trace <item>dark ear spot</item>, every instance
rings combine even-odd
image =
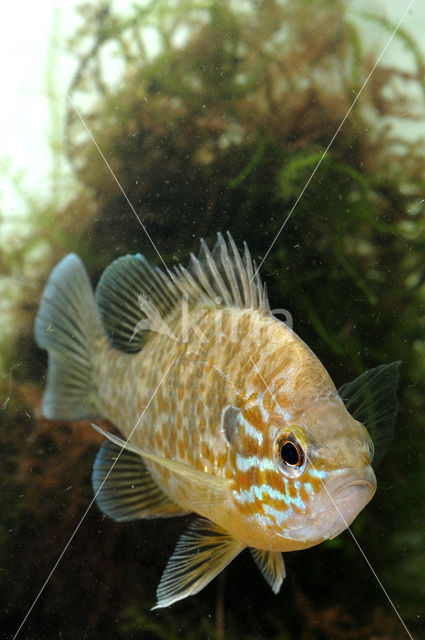
[[[223,409],[222,416],[222,428],[225,434],[225,436],[230,445],[232,444],[237,436],[238,428],[242,415],[240,409],[232,405],[228,405]]]

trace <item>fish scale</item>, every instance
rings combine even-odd
[[[276,594],[286,574],[281,552],[307,548],[336,535],[348,526],[373,495],[377,483],[370,463],[373,451],[370,436],[360,421],[384,428],[390,418],[382,403],[384,397],[394,408],[398,362],[376,368],[343,387],[345,404],[320,361],[295,333],[271,314],[265,289],[247,249],[240,255],[229,233],[227,243],[220,234],[212,254],[202,240],[199,259],[192,255],[188,269],[178,266],[173,273],[153,268],[141,254],[121,257],[104,270],[94,297],[85,269],[78,257],[70,254],[54,269],[44,292],[35,325],[36,342],[49,352],[49,371],[42,409],[47,418],[73,420],[100,416],[110,419],[125,439],[92,425],[106,437],[97,455],[92,478],[97,502],[102,511],[119,522],[139,518],[177,516],[193,511],[197,516],[182,537],[167,565],[157,591],[157,607],[166,606],[200,590],[246,547]],[[351,416],[346,406],[354,407]]]
[[[159,454],[166,452],[169,456],[219,476],[233,479],[237,495],[237,482],[227,442],[221,428],[221,410],[227,405],[240,406],[244,399],[239,389],[249,396],[262,397],[269,407],[268,413],[282,409],[287,412],[289,407],[282,407],[276,397],[275,407],[264,383],[273,389],[277,386],[273,376],[277,373],[286,380],[279,390],[287,395],[294,395],[296,377],[287,375],[274,361],[286,362],[294,369],[294,361],[288,354],[291,350],[296,352],[299,339],[275,318],[258,317],[258,311],[234,310],[232,314],[221,310],[212,310],[195,319],[202,336],[190,333],[191,340],[186,343],[175,341],[166,336],[153,334],[142,351],[128,360],[128,354],[117,353],[109,346],[99,359],[98,380],[105,379],[99,398],[101,413],[117,425],[125,437],[129,436],[143,411],[145,412],[132,437],[135,444]],[[190,511],[190,496],[185,492],[183,479],[172,476],[160,466],[148,463],[153,476],[171,498]],[[264,504],[259,498],[254,504],[250,503],[246,514],[252,519],[264,518],[265,524],[272,520],[264,513]],[[198,437],[198,425],[204,411],[198,412],[199,398],[203,407],[208,407],[209,420],[201,441]],[[127,384],[122,387],[120,396],[109,386],[121,375],[124,366]],[[165,383],[147,406],[152,392],[159,384],[165,371],[173,363]],[[164,399],[175,398],[177,415],[171,417]],[[250,479],[254,488],[266,485],[263,474],[254,480]],[[260,544],[270,546],[271,540],[268,527],[264,526],[267,540],[264,535]],[[255,371],[251,361],[258,362],[262,370],[262,379]],[[243,358],[238,347],[242,335],[244,340],[245,351]],[[218,325],[224,340],[214,341]],[[206,504],[201,514],[208,518],[212,516]],[[228,524],[225,520],[229,515],[224,513],[218,524]],[[135,387],[130,383],[138,375],[140,383]],[[246,522],[231,529],[246,529]],[[199,394],[200,379],[203,381],[203,395]],[[243,479],[243,471],[236,465],[239,476]],[[259,429],[264,431],[267,427],[264,420]],[[291,500],[286,495],[287,506],[291,508]],[[276,499],[271,499],[272,506],[277,508]],[[312,353],[307,352],[306,358],[315,358]],[[233,334],[235,342],[225,339]],[[211,346],[214,342],[213,360],[211,358]],[[153,366],[158,360],[162,363],[161,367]],[[249,437],[241,436],[249,446]],[[188,315],[189,326],[195,321]],[[178,432],[176,428],[178,415],[180,419]],[[214,406],[210,403],[214,393]],[[178,441],[183,444],[179,452]],[[138,392],[134,398],[134,387]],[[246,371],[251,371],[247,378]],[[208,446],[213,441],[214,447]]]

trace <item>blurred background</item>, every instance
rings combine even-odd
[[[47,357],[33,342],[33,322],[43,286],[53,265],[70,250],[80,253],[95,284],[104,268],[118,255],[142,250],[153,263],[158,258],[76,112],[75,104],[167,264],[186,262],[189,251],[198,251],[200,236],[212,243],[218,231],[230,230],[239,245],[246,239],[257,262],[261,261],[407,7],[408,1],[374,2],[331,0],[159,0],[72,3],[58,9],[53,2],[8,7],[0,41],[5,68],[0,124],[0,498],[0,625],[6,637],[12,638],[92,499],[91,468],[101,438],[86,423],[49,423],[39,414]],[[338,386],[375,365],[402,359],[399,415],[394,443],[377,470],[378,492],[351,528],[415,639],[425,636],[425,592],[425,381],[425,58],[423,38],[425,7],[417,0],[403,22],[262,267],[272,306],[290,309],[296,331],[321,359]],[[113,523],[92,507],[17,637],[27,638],[132,638],[397,639],[408,636],[348,532],[311,550],[285,555],[287,577],[279,595],[274,597],[246,552],[236,559],[223,575],[199,594],[167,609],[151,612],[158,581],[187,519]]]

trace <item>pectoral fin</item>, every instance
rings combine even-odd
[[[196,594],[216,576],[243,550],[244,546],[233,538],[224,530],[212,522],[202,518],[197,518],[181,537],[172,556],[169,560],[157,590],[157,603],[154,609],[168,606],[190,595]]]
[[[345,404],[347,409],[355,419],[361,422],[367,429],[373,442],[375,450],[374,461],[374,466],[379,464],[389,447],[394,436],[394,427],[398,409],[397,389],[398,390],[400,360],[386,365],[380,365],[365,372],[354,380],[343,385],[338,391]]]
[[[96,458],[92,478],[92,483],[98,506],[105,514],[117,521],[127,521],[139,518],[147,518],[183,515],[187,513],[163,492],[152,477],[139,455],[121,448],[107,439],[101,446]]]
[[[258,549],[254,548],[250,548],[252,556],[263,575],[275,594],[279,592],[281,586],[286,574],[282,553]]]
[[[230,481],[222,477],[213,475],[200,470],[180,461],[167,458],[142,449],[130,441],[125,441],[121,438],[104,430],[98,426],[92,423],[92,427],[117,446],[121,450],[132,452],[142,458],[146,461],[150,461],[169,470],[178,476],[181,483],[187,486],[191,496],[191,506],[195,512],[207,506],[211,509],[215,508],[222,509],[224,503],[228,498],[230,493],[231,487]]]

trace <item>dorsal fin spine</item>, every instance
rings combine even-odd
[[[260,278],[258,269],[255,261],[253,261],[254,273],[253,279],[255,280],[256,284],[256,290],[258,298],[258,308],[261,310],[265,309],[264,308],[263,293],[263,287]]]
[[[216,294],[209,283],[204,270],[202,268],[199,260],[195,257],[193,253],[191,255],[191,265],[195,272],[195,273],[211,299],[212,301],[216,296]]]
[[[205,261],[209,268],[212,275],[213,279],[218,287],[222,301],[224,302],[226,306],[231,306],[232,302],[227,288],[220,274],[209,250],[204,240],[202,238],[201,244],[203,251]]]
[[[266,314],[270,314],[271,316],[271,311],[269,302],[268,298],[267,287],[266,283],[263,284],[262,293],[262,309]]]
[[[236,264],[238,268],[238,271],[242,286],[244,297],[243,306],[247,306],[249,298],[249,283],[247,280],[246,275],[240,255],[232,236],[231,236],[230,232],[227,232],[228,238],[231,245]]]
[[[248,304],[250,309],[255,308],[256,304],[256,297],[254,291],[253,293],[253,288],[252,284],[254,277],[254,275],[252,267],[252,263],[250,253],[246,242],[244,242],[244,254],[245,268],[247,275],[249,283],[248,292],[249,290],[249,299]]]
[[[233,298],[236,303],[241,308],[243,305],[240,295],[239,289],[237,283],[235,274],[229,255],[226,244],[223,237],[220,232],[218,235],[218,241],[221,258],[229,281],[232,292]]]
[[[172,273],[171,276],[174,282],[180,291],[184,294],[189,296],[193,295],[197,296],[200,300],[204,298],[206,293],[201,289],[192,276],[182,265],[178,265],[174,268],[176,273]]]

